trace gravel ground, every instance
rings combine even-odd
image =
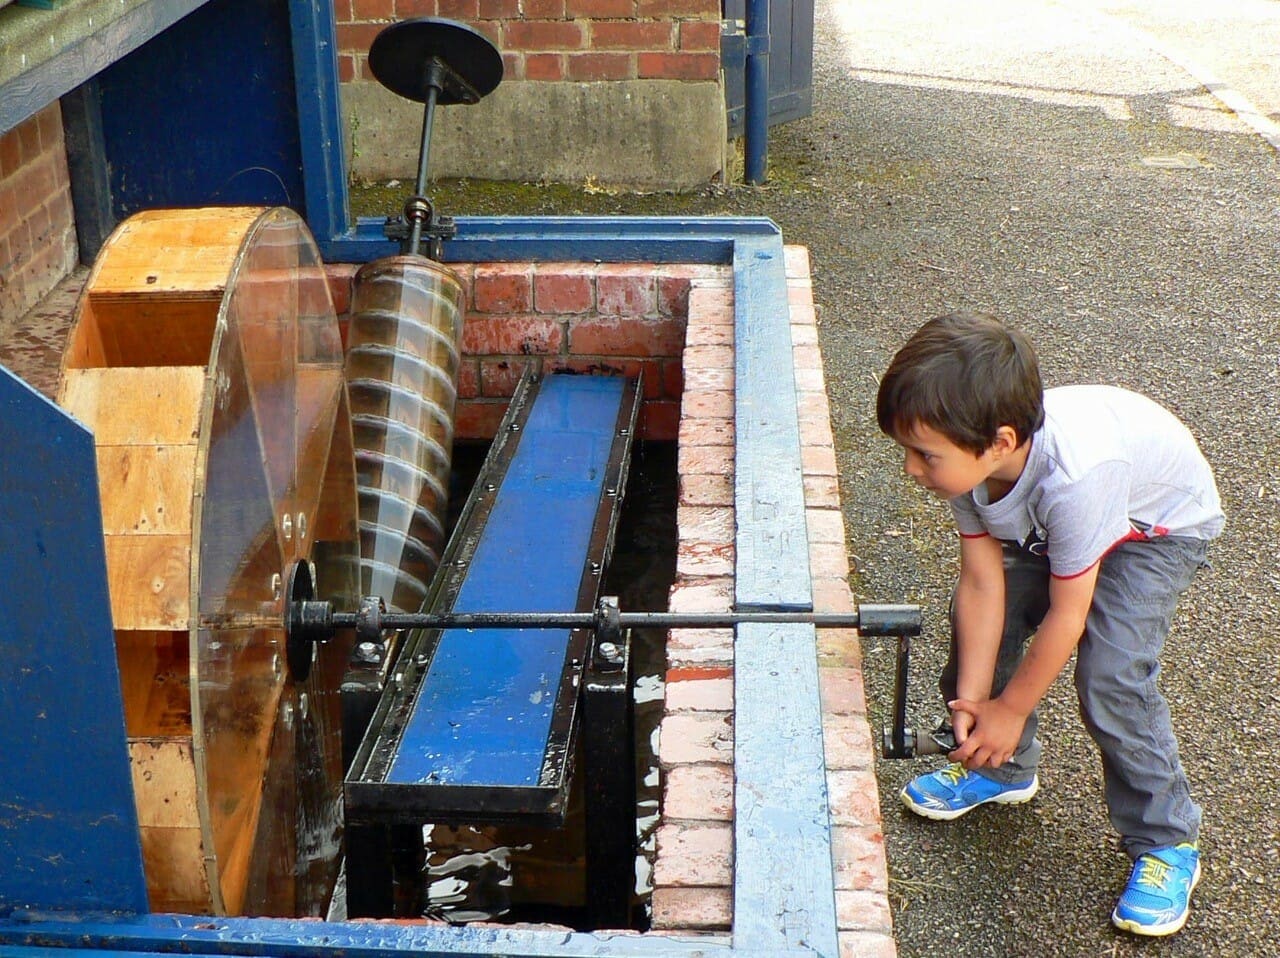
[[[866,601],[922,603],[928,630],[914,658],[911,713],[922,723],[941,711],[933,685],[944,656],[941,626],[955,568],[956,546],[947,510],[904,480],[896,450],[874,427],[875,380],[901,342],[925,319],[956,307],[992,311],[1025,329],[1038,346],[1047,383],[1105,382],[1143,391],[1175,410],[1192,427],[1217,473],[1230,525],[1211,553],[1214,565],[1185,598],[1167,649],[1163,677],[1195,795],[1205,807],[1204,876],[1187,929],[1170,940],[1149,942],[1112,932],[1108,916],[1129,869],[1106,820],[1097,755],[1077,716],[1069,678],[1060,678],[1041,709],[1045,756],[1040,797],[1022,808],[982,809],[950,825],[919,820],[896,803],[897,788],[929,763],[880,762],[878,771],[900,956],[1278,955],[1280,918],[1280,744],[1274,724],[1280,697],[1280,575],[1276,567],[1280,470],[1276,253],[1280,246],[1280,156],[1211,99],[1188,73],[1154,54],[1122,29],[1073,3],[817,0],[813,116],[771,132],[769,186],[715,190],[695,197],[633,197],[552,189],[490,194],[467,183],[434,195],[445,212],[719,213],[769,215],[811,253],[857,594]],[[1277,31],[1274,0],[1219,0],[1214,14],[1256,49],[1260,31]],[[886,721],[891,693],[893,649],[867,643],[866,672],[874,725]],[[1235,7],[1254,18],[1241,30]],[[1153,0],[1141,10],[1150,29]]]
[[[896,803],[900,784],[930,762],[879,764],[896,934],[901,956],[1084,955],[1277,955],[1280,796],[1274,774],[1280,749],[1266,717],[1276,715],[1280,581],[1277,571],[1277,305],[1277,155],[1210,101],[1189,77],[1095,17],[1052,3],[833,2],[819,4],[815,117],[785,132],[812,152],[823,212],[775,214],[790,239],[811,247],[851,548],[857,555],[859,595],[871,601],[920,601],[930,629],[915,659],[912,712],[921,720],[939,713],[934,681],[943,658],[942,624],[957,554],[947,510],[904,481],[894,448],[875,431],[874,380],[902,340],[925,318],[956,307],[992,311],[1027,330],[1038,346],[1048,383],[1109,382],[1140,390],[1162,401],[1189,422],[1215,468],[1231,524],[1211,554],[1216,571],[1201,577],[1184,602],[1166,653],[1163,677],[1195,794],[1205,807],[1204,874],[1190,925],[1172,941],[1151,944],[1112,932],[1107,917],[1129,868],[1106,821],[1097,755],[1078,718],[1068,677],[1058,680],[1042,711],[1046,756],[1040,798],[1021,809],[984,809],[950,825],[919,820]],[[892,651],[888,646],[867,651],[868,694],[883,721],[891,694]]]

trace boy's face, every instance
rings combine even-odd
[[[997,443],[979,455],[958,446],[946,436],[924,423],[916,423],[909,432],[893,437],[905,451],[904,471],[921,486],[940,498],[951,499],[969,492],[992,476],[1001,463]]]

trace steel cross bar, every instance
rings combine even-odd
[[[516,612],[416,613],[386,612],[383,600],[376,596],[364,597],[357,612],[336,612],[328,601],[314,600],[305,565],[300,562],[289,587],[293,599],[285,604],[284,625],[292,663],[303,669],[310,658],[310,645],[330,639],[338,629],[355,629],[360,641],[377,641],[387,630],[511,628],[547,629],[586,628],[597,630],[641,627],[676,629],[728,628],[746,624],[803,624],[821,628],[854,628],[864,636],[905,638],[921,632],[921,609],[916,605],[862,604],[854,612],[817,612],[802,610],[731,610],[719,612],[620,612],[614,597],[603,597],[594,610],[569,612]]]
[[[624,628],[724,628],[746,623],[761,624],[809,624],[819,628],[855,628],[865,635],[884,636],[919,634],[919,607],[902,605],[864,605],[854,612],[736,611],[697,613],[667,612],[618,612],[615,623]],[[605,623],[608,617],[599,611],[589,612],[497,612],[433,614],[427,613],[382,613],[378,619],[383,629],[530,628],[593,628]],[[333,628],[355,628],[361,624],[361,613],[333,612],[331,618]]]

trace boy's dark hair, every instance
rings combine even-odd
[[[977,456],[990,446],[1000,425],[1014,428],[1020,446],[1043,424],[1043,388],[1034,350],[1026,336],[1005,326],[992,316],[969,312],[956,312],[935,318],[923,325],[896,354],[880,383],[877,399],[877,418],[881,430],[892,437],[904,436],[917,424],[926,425]]]

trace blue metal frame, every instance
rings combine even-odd
[[[0,581],[0,774],[0,914],[13,907],[95,910],[146,910],[147,896],[125,737],[124,711],[111,622],[94,444],[90,432],[4,368],[0,367]]]
[[[834,955],[838,953],[814,630],[807,626],[763,627],[739,627],[735,659],[736,737],[735,913],[732,939],[559,933],[547,931],[438,928],[161,916],[87,920],[16,912],[0,925],[0,946],[95,947],[151,953],[177,948],[214,953],[389,955],[415,949],[429,954],[584,955]],[[593,260],[733,264],[737,342],[786,333],[789,323],[780,231],[769,219],[462,218],[457,239],[445,247],[447,258],[532,261]],[[807,538],[800,480],[800,448],[794,389],[779,388],[778,375],[792,364],[763,349],[747,348],[738,351],[739,479],[737,483],[739,601],[764,607],[804,605],[808,589]],[[344,236],[329,243],[356,261],[376,258],[387,248],[380,241]],[[776,556],[797,556],[794,564],[773,566]],[[796,488],[779,493],[779,475]],[[778,757],[786,756],[787,769],[779,771]]]
[[[732,938],[568,933],[522,929],[465,928],[148,915],[133,894],[101,906],[124,914],[104,915],[76,896],[21,904],[20,895],[0,902],[0,952],[25,955],[101,950],[141,953],[296,955],[502,954],[512,956],[658,955],[671,956],[832,956],[838,953],[814,630],[809,626],[741,627],[736,634],[736,699],[734,924]],[[789,328],[781,232],[764,218],[457,218],[458,235],[444,247],[447,261],[583,261],[733,264],[736,322],[737,430],[738,603],[754,607],[808,608],[811,602],[795,393],[777,378],[791,370]],[[307,218],[328,262],[365,262],[396,251],[373,218],[349,226],[331,17],[320,11],[323,0],[290,0]],[[29,94],[16,101],[0,95],[0,130],[35,111],[167,24],[176,12],[201,5],[187,0],[152,0],[134,20],[95,35],[86,51],[54,59],[52,68],[68,71],[65,87],[37,104]],[[4,762],[39,769],[45,761],[39,742],[5,742]],[[101,795],[103,816],[133,816],[132,799]],[[124,739],[109,714],[96,734],[107,742]],[[12,557],[0,551],[0,578],[19,582]],[[44,429],[26,429],[25,444],[57,441]],[[66,853],[76,853],[80,836],[66,830]],[[138,850],[131,846],[122,856],[131,874]],[[80,56],[95,68],[82,76],[76,65]]]
[[[457,217],[457,237],[444,246],[444,259],[451,261],[575,261],[732,264],[735,312],[735,410],[736,604],[742,609],[812,609],[799,428],[793,363],[777,359],[791,354],[790,321],[781,230],[769,218],[557,217],[507,218]],[[739,626],[735,642],[735,812],[734,941],[779,954],[796,947],[823,956],[838,954],[829,817],[816,660],[816,634],[811,626]],[[321,244],[328,260],[362,262],[398,251],[382,234],[382,221],[363,217],[349,233]]]
[[[336,25],[330,0],[289,0],[297,106],[306,216],[313,233],[318,238],[338,236],[347,233],[349,224],[346,155],[343,140],[337,60]]]

